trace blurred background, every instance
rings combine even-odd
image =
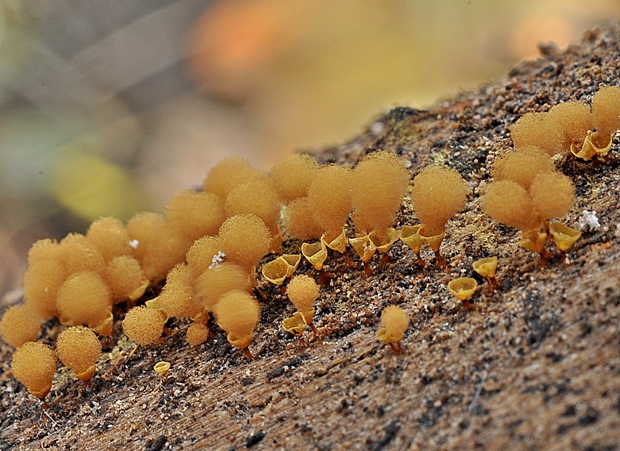
[[[0,0],[0,295],[20,286],[28,249],[34,240],[46,237],[60,238],[72,230],[82,232],[98,216],[114,216],[126,221],[138,210],[160,211],[169,196],[188,187],[200,185],[207,171],[220,159],[232,155],[245,157],[254,165],[267,171],[275,161],[299,149],[312,149],[343,142],[361,132],[373,118],[395,106],[426,107],[441,99],[505,74],[509,67],[522,59],[537,57],[537,43],[553,41],[562,47],[580,38],[582,30],[620,18],[620,3],[616,0],[355,0],[166,0],[108,0],[86,1]]]

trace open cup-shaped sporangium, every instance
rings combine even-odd
[[[451,280],[448,284],[448,288],[451,293],[458,299],[462,301],[466,301],[470,299],[476,291],[477,287],[477,283],[475,279],[466,277],[464,278],[458,278]]]

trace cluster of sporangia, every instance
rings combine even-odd
[[[139,346],[160,341],[168,318],[191,318],[185,337],[193,347],[208,340],[210,314],[232,343],[252,358],[248,348],[260,318],[260,304],[254,295],[257,265],[268,252],[279,253],[284,233],[303,242],[300,253],[320,272],[330,250],[344,255],[351,266],[347,251],[350,245],[370,274],[368,263],[377,250],[385,255],[398,238],[415,252],[419,266],[425,265],[419,253],[424,244],[434,251],[438,267],[447,264],[439,252],[448,219],[464,207],[470,187],[456,171],[445,167],[427,166],[412,180],[411,199],[419,225],[405,225],[398,231],[392,227],[411,180],[403,162],[392,153],[377,151],[364,158],[353,170],[333,164],[321,166],[308,155],[292,155],[277,163],[269,174],[252,168],[244,159],[224,159],[209,172],[200,191],[184,190],[169,201],[163,214],[139,213],[125,225],[112,217],[96,220],[85,234],[70,234],[59,242],[47,239],[36,242],[28,253],[29,268],[24,277],[24,304],[9,308],[0,322],[0,331],[5,341],[16,348],[12,362],[13,375],[34,395],[43,399],[50,390],[58,359],[85,382],[93,375],[102,348],[97,335],[110,336],[113,324],[112,305],[125,301],[130,307],[122,323],[125,334]],[[569,249],[580,233],[550,219],[565,215],[575,202],[572,180],[556,171],[551,156],[569,151],[582,160],[603,159],[610,150],[612,134],[620,128],[620,88],[602,88],[593,98],[592,107],[571,101],[556,106],[547,113],[529,113],[517,120],[511,131],[516,151],[504,154],[492,164],[493,182],[487,186],[482,199],[482,210],[496,220],[522,230],[522,246],[541,254],[541,264],[547,260],[546,246],[551,236],[562,253]],[[319,332],[313,324],[314,305],[321,288],[310,275],[298,275],[289,280],[286,292],[297,311],[283,322],[284,329],[300,337],[308,326],[316,338]],[[398,350],[410,319],[402,308],[390,305],[383,312],[377,338]],[[302,255],[285,254],[262,266],[263,277],[279,286],[295,272]],[[54,317],[65,327],[56,340],[56,350],[37,341],[41,321]],[[450,281],[448,289],[467,306],[478,285],[473,278],[460,278]],[[500,288],[495,278],[496,256],[474,262],[474,270],[488,279],[491,290]],[[149,286],[155,287],[166,279],[159,296],[135,307]],[[347,236],[346,226],[350,218],[356,232]]]

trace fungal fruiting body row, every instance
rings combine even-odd
[[[186,331],[187,341],[195,347],[208,339],[210,315],[232,344],[242,349],[247,357],[252,357],[248,349],[260,317],[260,304],[254,295],[256,280],[255,268],[266,254],[280,250],[284,233],[304,241],[301,250],[315,267],[319,267],[314,254],[305,251],[313,246],[323,250],[320,266],[326,260],[328,248],[343,253],[350,244],[366,263],[375,251],[386,252],[398,236],[392,227],[409,185],[409,175],[402,160],[389,152],[379,151],[368,155],[354,170],[331,164],[321,166],[309,155],[292,155],[277,163],[269,174],[254,169],[244,160],[235,157],[223,160],[208,173],[201,191],[185,190],[171,198],[162,215],[148,212],[136,214],[126,225],[113,218],[102,218],[94,222],[85,234],[71,234],[58,242],[47,239],[35,243],[29,252],[29,267],[24,279],[24,304],[11,307],[0,322],[0,330],[5,341],[18,349],[14,363],[14,374],[38,397],[48,392],[24,376],[24,371],[36,372],[39,366],[46,386],[51,384],[50,368],[56,367],[54,352],[48,346],[25,344],[36,342],[42,320],[56,317],[68,332],[75,326],[105,336],[111,335],[113,321],[112,306],[123,301],[130,307],[122,322],[123,331],[135,344],[144,345],[160,341],[169,318],[192,319]],[[446,220],[465,204],[467,185],[456,171],[446,168],[426,168],[414,181],[413,201],[430,234],[443,235]],[[318,332],[313,322],[314,303],[319,294],[319,285],[310,276],[296,276],[288,283],[287,294],[298,311],[283,321],[283,328],[300,337],[308,326],[316,339]],[[77,367],[61,356],[59,336],[55,354],[84,381],[92,375],[94,350],[88,354],[89,366]],[[291,277],[299,264],[300,256],[282,256],[279,262],[285,269],[285,278]],[[351,218],[358,235],[347,238],[345,226]],[[149,287],[160,294],[144,303],[140,300]],[[41,366],[22,363],[31,354],[34,361],[47,362]],[[86,348],[77,340],[70,340],[77,353]],[[433,247],[439,257],[439,244]]]
[[[56,342],[56,351],[47,345],[36,341],[29,341],[18,347],[13,356],[11,364],[14,376],[27,387],[28,391],[39,398],[43,399],[51,389],[53,377],[57,368],[57,358],[81,380],[86,381],[92,377],[101,352],[101,344],[95,333],[90,329],[82,326],[68,327],[60,333]]]
[[[0,320],[0,332],[5,341],[16,348],[13,363],[14,375],[40,398],[47,394],[56,365],[56,355],[84,381],[90,377],[100,351],[92,339],[95,334],[110,335],[113,326],[112,305],[125,301],[130,308],[121,324],[126,335],[141,346],[160,341],[168,318],[192,319],[185,336],[192,346],[203,343],[209,336],[210,316],[227,335],[228,340],[252,358],[248,348],[261,315],[260,303],[255,296],[256,266],[267,253],[279,253],[284,235],[303,241],[300,251],[316,269],[321,269],[329,250],[346,254],[350,245],[365,265],[377,250],[385,254],[398,237],[416,253],[419,266],[425,265],[418,252],[426,244],[435,252],[437,265],[446,265],[440,251],[447,221],[466,204],[469,187],[456,170],[433,166],[422,169],[412,181],[411,199],[419,224],[392,228],[411,179],[403,161],[390,152],[378,151],[370,154],[353,169],[331,164],[321,166],[310,155],[292,155],[278,162],[268,174],[253,168],[242,158],[223,159],[206,176],[201,190],[184,190],[167,203],[163,214],[138,213],[126,225],[111,217],[96,220],[84,235],[72,233],[60,241],[38,240],[28,254],[29,267],[24,277],[24,304],[11,307]],[[556,170],[549,156],[566,149],[580,158],[605,158],[620,109],[620,88],[608,88],[596,94],[591,108],[581,104],[559,105],[545,115],[523,116],[511,129],[516,151],[499,158],[493,165],[494,181],[488,186],[482,200],[483,210],[494,219],[522,230],[522,246],[545,255],[543,251],[548,233],[570,235],[570,229],[549,223],[552,218],[563,216],[574,204],[574,191],[571,180]],[[313,322],[315,301],[320,288],[310,276],[296,276],[288,283],[287,292],[297,311],[283,322],[283,327],[299,337],[310,326],[316,339],[318,332]],[[397,349],[408,320],[391,308],[382,319],[384,330],[377,337]],[[300,255],[280,255],[264,275],[280,284],[293,275],[300,262]],[[66,329],[57,339],[55,350],[37,342],[41,320],[56,317]],[[148,287],[159,296],[141,303]],[[481,273],[497,289],[494,272]],[[357,233],[346,233],[349,219]],[[89,348],[82,362],[75,356]],[[562,252],[569,248],[555,240]]]
[[[591,107],[578,102],[567,102],[556,105],[545,113],[527,113],[512,126],[511,133],[515,151],[503,155],[492,164],[492,175],[495,181],[488,185],[482,199],[482,210],[492,218],[506,225],[520,229],[522,235],[521,246],[540,254],[542,267],[546,263],[548,252],[545,247],[551,237],[563,255],[580,236],[580,232],[552,219],[564,216],[573,206],[575,199],[575,189],[570,178],[556,170],[550,157],[571,154],[583,160],[603,161],[611,148],[613,134],[620,129],[620,87],[603,87],[593,97]]]
[[[492,173],[495,181],[488,185],[482,200],[483,209],[486,214],[507,225],[520,229],[522,234],[521,246],[541,254],[541,262],[543,266],[546,259],[544,251],[551,219],[564,216],[574,205],[574,187],[571,179],[556,170],[546,154],[533,146],[504,155],[495,161]]]
[[[583,103],[571,101],[558,104],[554,106],[546,113],[528,113],[521,117],[513,126],[511,130],[511,136],[515,147],[517,151],[533,146],[539,149],[550,157],[557,154],[571,153],[575,156],[584,160],[600,159],[605,157],[611,148],[613,134],[620,129],[620,88],[613,86],[611,87],[601,87],[593,96],[591,107]]]

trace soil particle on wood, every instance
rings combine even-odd
[[[509,127],[525,112],[545,111],[559,102],[574,100],[589,103],[600,85],[617,84],[620,74],[620,24],[585,33],[583,41],[562,52],[544,48],[544,58],[515,66],[505,78],[443,102],[427,112],[398,107],[373,123],[364,134],[349,143],[320,152],[316,158],[353,167],[367,153],[383,148],[406,158],[412,177],[428,164],[445,164],[458,170],[472,188],[466,209],[451,219],[441,253],[449,260],[447,269],[436,268],[432,252],[421,253],[428,265],[421,269],[414,254],[399,242],[390,250],[391,262],[371,261],[372,275],[348,265],[344,256],[330,255],[314,319],[320,338],[304,344],[282,330],[281,323],[294,309],[280,290],[259,279],[259,288],[264,295],[262,319],[250,348],[256,359],[249,361],[217,330],[206,344],[193,348],[184,341],[184,322],[170,322],[171,334],[159,345],[135,348],[120,332],[121,311],[110,348],[103,354],[92,382],[85,386],[63,368],[57,374],[45,408],[10,376],[11,348],[1,345],[0,450],[60,449],[126,450],[357,450],[453,450],[486,449],[619,450],[620,442],[620,142],[615,137],[609,161],[596,167],[567,158],[556,163],[576,184],[577,202],[564,221],[575,228],[584,210],[595,211],[603,227],[598,231],[586,231],[565,262],[553,254],[546,268],[539,268],[537,256],[518,246],[518,233],[481,214],[479,194],[490,179],[489,165],[511,146]],[[470,266],[475,259],[497,255],[500,290],[492,292],[484,284],[474,298],[473,308],[467,310],[447,292],[447,281],[458,276],[477,277]],[[375,338],[382,308],[393,303],[407,310],[412,322],[403,341],[404,352],[396,353]],[[399,213],[397,227],[416,222],[408,200]],[[155,362],[170,361],[171,369],[164,377],[153,372]],[[57,334],[58,323],[50,322],[45,329],[46,340]],[[298,250],[299,242],[290,240],[283,245],[286,252]],[[305,261],[298,271],[320,278]]]

